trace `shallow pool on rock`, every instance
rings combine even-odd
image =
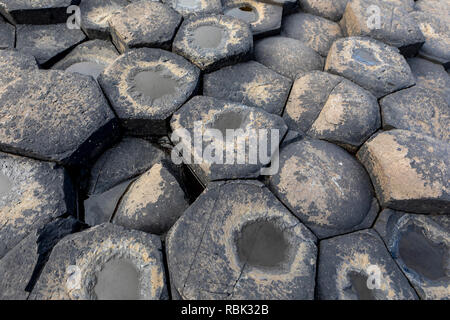
[[[0,172],[0,196],[2,196],[6,194],[11,191],[12,187],[12,183],[8,178],[7,176]]]
[[[152,71],[144,71],[137,74],[134,79],[137,89],[143,94],[153,99],[161,98],[166,95],[174,94],[177,86],[177,81],[167,76],[162,75],[160,72]]]
[[[223,31],[221,27],[206,25],[205,26],[201,26],[194,30],[193,38],[196,45],[202,48],[217,48],[221,42],[223,37]]]
[[[231,16],[239,19],[244,21],[248,23],[254,22],[256,20],[257,16],[254,9],[252,7],[248,6],[239,6],[241,7],[237,7],[229,9],[225,11],[225,15]]]
[[[103,65],[95,62],[91,62],[85,61],[87,62],[79,62],[74,64],[70,66],[65,70],[68,72],[74,72],[86,75],[90,75],[96,79],[104,69],[106,67]]]

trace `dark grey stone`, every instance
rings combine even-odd
[[[12,50],[0,50],[0,90],[12,82],[20,78],[24,74],[38,69],[38,66],[36,60],[33,56],[22,53],[18,51]]]
[[[221,0],[210,0],[206,1],[198,0],[162,0],[162,2],[169,5],[185,18],[189,17],[193,15],[202,14],[218,14],[222,13],[222,4]]]
[[[10,49],[14,48],[15,44],[15,27],[12,25],[8,23],[0,16],[0,49]]]

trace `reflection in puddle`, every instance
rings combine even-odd
[[[93,62],[80,62],[74,64],[70,66],[65,70],[68,72],[73,72],[92,76],[95,80],[99,76],[102,71],[104,70],[105,66],[101,64]]]
[[[200,47],[205,48],[217,48],[221,42],[223,37],[223,32],[222,28],[215,26],[201,26],[194,30],[193,39],[195,44]]]
[[[352,290],[359,300],[377,300],[377,290],[375,289],[369,289],[367,285],[368,276],[359,272],[358,272],[353,271],[349,272],[348,276],[350,280],[352,288]]]
[[[144,71],[137,74],[134,79],[137,89],[143,94],[153,99],[161,98],[166,95],[174,94],[177,86],[177,81],[167,76],[165,76],[158,72],[152,71]]]
[[[212,128],[219,130],[220,130],[223,136],[226,137],[226,129],[231,129],[235,130],[240,128],[242,124],[243,120],[243,116],[241,113],[237,112],[229,111],[228,111],[218,114],[212,125]]]

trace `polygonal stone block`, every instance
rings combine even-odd
[[[336,23],[327,19],[309,14],[303,13],[295,13],[284,18],[281,33],[281,35],[299,40],[303,42],[308,46],[323,56],[327,56],[328,53],[331,46],[335,40],[343,36],[340,26]]]
[[[69,213],[73,213],[74,207],[74,198],[68,178],[63,168],[57,168],[54,164],[2,153],[0,153],[0,226],[0,259],[10,250],[29,234],[59,216]]]
[[[205,191],[188,209],[168,233],[166,249],[173,293],[184,299],[314,299],[315,266],[317,250],[315,236],[289,212],[260,182],[236,180],[232,182],[212,182]]]
[[[294,83],[283,116],[290,130],[302,131],[315,138],[337,143],[350,151],[354,151],[380,127],[381,123],[379,108],[377,100],[371,93],[348,80],[338,76],[323,72],[314,71],[298,77]]]
[[[62,300],[151,300],[167,299],[167,293],[161,249],[160,239],[156,236],[133,230],[127,230],[111,224],[103,224],[66,237],[54,247],[42,272],[29,298],[31,300],[55,299]]]
[[[257,143],[251,143],[240,146],[248,139],[256,138],[261,146],[265,142],[267,147],[265,158],[271,159],[273,151],[278,149],[278,144],[286,133],[287,127],[280,117],[266,112],[258,108],[254,108],[239,104],[220,100],[211,97],[195,96],[173,115],[171,122],[172,131],[177,134],[177,140],[173,141],[176,145],[177,150],[182,148],[183,152],[191,152],[182,156],[189,160],[188,164],[202,183],[206,185],[213,180],[245,178],[257,178],[261,173],[261,168],[266,165],[260,155],[258,159],[250,160],[250,147],[255,147]],[[220,131],[223,144],[218,144],[214,136],[209,137],[207,133],[203,133],[204,141],[199,151],[193,144],[196,135],[200,133],[195,130],[207,130],[215,129]],[[202,155],[208,154],[208,150],[216,155],[221,155],[217,162],[210,163],[204,155],[200,164],[195,161],[196,157],[202,158]],[[238,142],[230,149],[225,145],[227,141],[236,138]],[[187,139],[178,130],[186,130],[192,140]],[[276,129],[278,140],[271,140],[273,133]],[[226,129],[242,131],[240,132],[227,133]],[[232,156],[232,160],[228,161],[228,151]],[[268,130],[264,133],[258,130]],[[214,161],[218,157],[211,157]],[[241,156],[243,161],[239,162]],[[235,135],[230,137],[231,133]]]
[[[398,48],[403,55],[408,56],[415,56],[424,42],[425,38],[416,22],[408,12],[401,7],[389,3],[382,0],[353,0],[348,3],[344,14],[340,23],[343,31],[348,36],[367,36],[381,41],[385,43]],[[374,13],[378,15],[379,21],[371,18]],[[377,8],[376,11],[371,8]]]
[[[392,256],[422,299],[438,300],[439,299],[448,300],[450,288],[450,273],[448,265],[448,256],[450,252],[449,221],[448,216],[429,216],[410,214],[403,212],[385,209],[380,214],[375,224],[375,228],[383,239]]]
[[[283,10],[282,6],[267,2],[254,0],[223,0],[224,14],[230,16],[240,19],[249,24],[252,32],[254,36],[265,36],[279,33],[281,26],[281,22]]]
[[[80,30],[67,28],[66,24],[57,24],[53,25],[19,25],[16,27],[17,33],[16,48],[20,51],[34,56],[40,65],[48,66],[66,52],[74,47],[86,38],[85,34]]]
[[[15,44],[15,27],[12,25],[8,23],[0,16],[0,49],[3,49],[14,48]]]
[[[366,142],[356,155],[366,168],[370,176],[380,203],[384,207],[416,213],[450,213],[450,186],[449,161],[450,145],[442,141],[414,132],[396,129],[378,134]]]
[[[178,31],[173,43],[173,52],[183,56],[201,69],[208,72],[232,64],[242,61],[248,60],[253,48],[253,40],[251,32],[247,24],[240,20],[235,18],[221,15],[203,15],[185,20]]]
[[[415,84],[413,75],[404,57],[399,53],[398,49],[387,45],[379,41],[364,37],[349,37],[340,39],[333,43],[327,58],[325,66],[325,71],[340,75],[356,83],[362,87],[368,90],[378,98],[382,97],[388,94],[411,86]]]
[[[108,18],[112,40],[115,45],[121,53],[125,52],[131,48],[152,47],[170,49],[172,40],[178,27],[181,22],[182,18],[177,12],[167,5],[158,2],[150,1],[140,1],[129,5],[114,13]]]
[[[346,233],[356,230],[370,227],[378,212],[378,204],[374,196],[369,177],[364,169],[356,159],[339,147],[333,144],[319,140],[305,139],[286,145],[280,152],[279,160],[280,170],[269,178],[269,188],[301,221],[313,231],[319,239]]]
[[[92,76],[95,80],[103,70],[116,59],[119,55],[116,49],[110,42],[101,40],[92,40],[80,44],[67,55],[53,66],[52,69],[64,70],[67,72],[74,72]]]
[[[111,143],[115,138],[117,126],[114,115],[95,80],[91,77],[78,74],[54,70],[50,71],[35,71],[24,74],[17,80],[4,88],[0,93],[0,147],[2,151],[10,152],[46,160],[54,161],[70,165],[86,164],[100,153],[104,147]]]
[[[261,39],[256,42],[254,52],[255,60],[278,73],[294,80],[298,74],[314,70],[323,70],[324,60],[319,54],[302,42],[295,39],[278,36]]]
[[[220,70],[204,75],[203,91],[203,95],[215,97],[219,99],[232,101],[244,104],[248,106],[261,108],[267,112],[281,115],[292,84],[291,80],[254,61],[249,61],[220,69]]]
[[[184,17],[188,17],[192,15],[199,14],[218,14],[222,13],[222,5],[221,0],[166,0],[162,0],[162,2],[169,5]]]
[[[99,76],[98,81],[125,128],[136,135],[163,135],[167,133],[168,125],[166,121],[195,91],[198,85],[200,70],[183,58],[173,53],[157,49],[142,48],[130,51],[124,54],[117,59]]]
[[[415,292],[388,252],[383,242],[374,230],[365,230],[320,241],[320,246],[317,287],[319,299],[326,300],[414,300],[418,298]]]
[[[20,78],[22,74],[38,70],[38,66],[34,57],[14,50],[0,50],[0,88],[1,88]]]
[[[416,10],[430,14],[436,16],[450,16],[450,4],[448,1],[436,0],[416,0],[415,3],[415,10]]]
[[[415,86],[410,88],[398,91],[386,96],[380,100],[380,104],[384,129],[388,130],[394,128],[408,130],[427,135],[444,141],[450,143],[450,105],[442,95],[426,88]]]

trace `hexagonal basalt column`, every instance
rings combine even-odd
[[[156,236],[137,231],[126,230],[121,227],[110,224],[103,224],[81,232],[68,236],[62,240],[54,247],[37,283],[30,295],[29,299],[90,300],[152,300],[167,299],[167,292],[161,250],[161,240]]]
[[[224,10],[224,14],[230,16],[237,18],[246,22],[249,24],[254,36],[265,36],[279,33],[281,26],[281,22],[283,10],[282,5],[275,5],[268,2],[252,0],[223,0]]]
[[[150,1],[142,1],[133,3],[114,13],[108,19],[112,40],[115,45],[121,53],[125,52],[131,48],[150,47],[169,49],[176,30],[181,22],[182,18],[177,12],[167,5],[158,2]]]
[[[195,14],[218,14],[222,13],[222,5],[221,0],[162,0],[162,2],[168,4],[184,17],[188,17]]]
[[[130,132],[137,135],[163,135],[167,133],[168,125],[166,121],[196,90],[199,82],[200,70],[183,58],[175,54],[159,49],[142,48],[130,51],[121,56],[102,73],[98,79],[100,84],[125,128]]]
[[[319,299],[330,300],[408,300],[417,299],[416,293],[387,251],[383,242],[374,230],[365,230],[320,241],[320,250],[317,282]]]
[[[3,89],[0,93],[0,146],[0,150],[71,165],[81,165],[86,164],[95,157],[116,138],[117,123],[113,113],[104,97],[100,88],[93,78],[78,74],[53,70],[51,71],[35,71],[22,74],[20,78]]]
[[[184,299],[313,299],[315,268],[317,250],[314,235],[305,227],[259,182],[243,181],[236,180],[232,182],[212,182],[205,191],[173,226],[168,235],[166,248],[173,292]]]
[[[434,300],[439,299],[447,300],[449,296],[450,286],[450,268],[448,260],[450,251],[449,222],[448,216],[431,216],[409,214],[402,212],[386,209],[381,212],[375,224],[375,228],[383,238],[389,251],[418,293],[421,298]]]
[[[38,70],[38,66],[36,60],[33,56],[26,54],[13,50],[0,50],[0,88],[8,85],[12,82],[18,79],[22,76],[22,73],[26,73]]]
[[[398,49],[387,45],[379,41],[364,37],[350,37],[336,40],[332,46],[328,55],[325,66],[325,71],[340,75],[354,82],[373,93],[377,99],[395,91],[409,87],[415,84],[413,75],[404,57],[400,55]]]
[[[285,146],[280,153],[280,168],[278,173],[270,177],[269,187],[288,208],[320,238],[324,238],[364,228],[370,227],[378,212],[378,204],[374,196],[369,177],[360,163],[344,150],[330,143],[318,140],[304,139]]]
[[[258,108],[248,107],[244,105],[220,100],[214,98],[202,96],[195,96],[175,113],[171,121],[171,127],[177,138],[172,140],[176,145],[176,149],[183,152],[190,152],[190,154],[183,154],[184,159],[189,159],[188,164],[202,182],[205,185],[214,180],[245,178],[255,178],[261,175],[261,168],[269,162],[273,154],[278,148],[279,143],[287,131],[287,127],[280,117],[266,112]],[[256,158],[251,160],[251,152],[265,152],[256,148],[258,142],[261,149],[264,142],[267,149],[263,160],[260,154],[255,154]],[[198,134],[203,134],[203,143],[200,150],[196,150],[195,139]],[[208,136],[210,128],[219,130],[221,140],[219,145],[216,136]],[[235,138],[237,142],[229,151],[226,141],[234,141]],[[191,139],[186,139],[180,130],[186,130]],[[196,163],[196,157],[200,157],[201,161]],[[227,129],[240,131],[226,132]],[[212,158],[210,163],[210,158],[205,157],[205,153]],[[230,140],[229,134],[233,134]],[[232,158],[228,159],[230,154]]]
[[[357,156],[366,168],[370,175],[378,198],[382,206],[394,209],[417,213],[450,213],[450,181],[449,164],[450,144],[415,132],[396,129],[380,133],[367,141],[360,149]]]
[[[178,54],[185,57],[201,69],[208,72],[228,65],[247,60],[253,48],[253,40],[250,29],[247,24],[240,20],[235,18],[221,15],[200,15],[184,21],[177,33],[173,43],[173,51]]]
[[[3,49],[14,48],[15,44],[15,27],[6,22],[0,15],[0,49]]]
[[[258,107],[270,113],[281,115],[288,97],[292,82],[291,80],[254,61],[250,61],[220,69],[204,76],[203,91],[204,95],[240,103],[253,107]]]

